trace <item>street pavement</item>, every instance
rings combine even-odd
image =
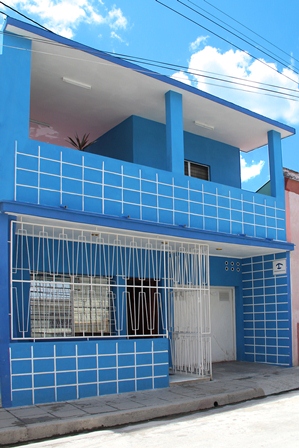
[[[197,379],[192,379],[176,375],[171,378],[172,382],[169,388],[89,398],[66,402],[4,409],[0,409],[0,446],[10,447],[15,444],[99,429],[108,428],[199,411],[218,407],[295,390],[299,390],[299,367],[287,368],[263,364],[239,362],[213,364],[213,380],[209,381]]]
[[[176,417],[167,418],[107,429],[44,440],[17,446],[21,448],[96,448],[102,447],[109,448],[180,448],[184,447],[193,448],[241,448],[281,448],[285,446],[289,448],[298,448],[299,432],[299,427],[297,423],[299,419],[299,391],[294,391],[264,398],[226,406]]]

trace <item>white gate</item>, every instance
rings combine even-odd
[[[174,373],[182,373],[199,376],[211,376],[210,300],[209,279],[209,269],[208,246],[200,245],[199,250],[188,254],[184,251],[174,254],[171,258],[171,262],[169,273],[172,274],[173,287],[169,302],[169,321],[171,356],[171,368]]]

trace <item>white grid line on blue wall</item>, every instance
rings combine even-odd
[[[188,179],[184,176],[175,177],[170,173],[156,173],[154,169],[147,167],[146,171],[153,170],[147,177],[144,170],[139,169],[136,175],[136,166],[128,163],[122,164],[118,161],[111,160],[110,164],[114,163],[113,169],[109,168],[109,163],[99,156],[98,167],[92,165],[88,154],[80,156],[77,164],[63,159],[63,152],[59,151],[57,158],[42,155],[41,147],[34,153],[30,154],[16,150],[15,161],[15,200],[28,201],[46,205],[68,206],[73,209],[120,216],[124,215],[148,221],[199,228],[234,234],[246,234],[250,236],[281,240],[285,240],[285,222],[284,209],[278,207],[274,198],[243,191],[238,189],[196,179]],[[51,193],[51,201],[46,194]],[[56,178],[58,182],[55,188]]]
[[[74,388],[73,396],[67,399],[76,399],[85,397],[80,392],[82,386],[96,386],[97,395],[103,395],[102,389],[104,385],[115,385],[114,393],[121,393],[121,384],[133,382],[135,386],[129,390],[134,391],[145,389],[139,384],[144,380],[149,380],[151,386],[146,388],[157,388],[156,379],[163,379],[165,388],[168,384],[168,350],[160,350],[155,348],[155,343],[151,340],[151,350],[138,350],[136,341],[133,349],[126,352],[119,352],[119,342],[114,343],[115,348],[114,352],[105,351],[100,354],[98,342],[94,344],[95,351],[86,355],[78,353],[78,344],[74,344],[75,353],[71,355],[57,354],[58,343],[52,345],[52,355],[44,356],[35,356],[36,344],[31,344],[30,349],[30,355],[26,357],[23,353],[19,358],[14,353],[14,344],[10,348],[11,392],[11,400],[13,405],[28,404],[35,404],[41,402],[36,396],[37,391],[53,390],[54,394],[53,401],[61,401],[58,396],[59,391],[68,388]],[[79,375],[86,373],[94,373],[97,380],[80,381]],[[25,393],[31,394],[31,402],[24,403],[20,402],[19,393]],[[79,367],[79,362],[89,361],[97,361],[94,367]],[[48,376],[52,376],[48,384],[37,385],[38,380],[42,377],[46,378]],[[130,356],[134,357],[134,362],[121,365],[121,359]],[[67,375],[69,381],[60,385],[58,380],[60,375]],[[121,372],[129,369],[133,370],[135,374],[122,377]],[[151,362],[137,361],[137,357],[150,356]],[[146,368],[150,375],[138,375],[138,369]],[[69,368],[58,368],[58,362],[68,362]],[[43,368],[40,372],[35,364],[39,362],[43,363]],[[157,355],[162,355],[163,362],[154,361]],[[158,368],[163,368],[159,374],[154,371]],[[111,359],[111,366],[107,365],[107,358]],[[105,379],[101,379],[101,375],[106,373]],[[73,360],[76,368],[71,367]]]
[[[290,365],[291,361],[291,343],[290,326],[289,295],[287,278],[287,274],[279,275],[273,275],[273,262],[275,258],[286,256],[286,254],[279,254],[253,258],[245,260],[242,264],[243,270],[242,274],[243,278],[243,307],[244,329],[244,343],[245,359],[250,361],[284,365]]]

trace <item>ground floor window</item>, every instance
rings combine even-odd
[[[127,310],[128,334],[133,336],[140,335],[157,335],[159,332],[159,308],[161,304],[160,295],[157,286],[157,282],[152,279],[145,279],[131,278],[127,280]]]
[[[47,273],[31,273],[30,292],[30,316],[31,338],[50,337],[85,336],[110,334],[110,306],[109,283],[108,279],[104,277],[77,276],[55,275]]]

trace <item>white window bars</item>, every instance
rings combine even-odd
[[[165,239],[160,236],[126,232],[117,232],[102,228],[92,228],[88,226],[68,227],[61,223],[54,225],[41,220],[40,224],[35,222],[13,221],[11,231],[11,319],[13,339],[28,339],[82,337],[168,337],[195,333],[201,338],[210,332],[208,246],[189,240]],[[178,300],[173,299],[179,295],[173,291],[184,291],[185,315],[190,314],[190,325],[178,317]]]

